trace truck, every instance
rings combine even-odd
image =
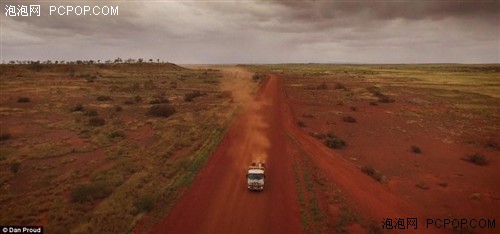
[[[247,176],[247,181],[248,189],[254,191],[261,191],[264,189],[265,171],[265,164],[262,162],[252,162],[248,169]]]

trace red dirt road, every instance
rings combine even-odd
[[[300,216],[300,210],[292,165],[293,157],[285,153],[298,150],[307,157],[335,184],[342,189],[347,197],[349,205],[354,207],[367,220],[371,220],[379,224],[383,218],[406,217],[423,218],[426,214],[422,209],[407,201],[365,175],[354,165],[323,145],[298,127],[296,118],[284,92],[282,77],[272,75],[263,83],[256,100],[250,102],[232,124],[221,143],[210,158],[205,167],[200,171],[192,185],[174,206],[167,216],[153,227],[152,233],[303,233],[304,229]],[[266,184],[263,193],[247,191],[245,173],[250,162],[261,159],[266,161]],[[425,232],[434,232],[438,230],[426,229]],[[404,233],[413,233],[411,229]]]
[[[252,100],[232,124],[221,143],[210,158],[205,166],[198,174],[192,185],[174,206],[168,215],[153,228],[153,233],[303,233],[296,188],[293,179],[292,158],[286,154],[287,139],[283,131],[283,119],[281,79],[272,76],[263,83],[256,100]],[[246,169],[253,160],[266,160],[266,183],[264,192],[249,192],[246,186]]]

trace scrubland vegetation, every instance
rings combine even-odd
[[[219,89],[222,75],[218,70],[189,69],[168,63],[118,63],[101,64],[80,62],[71,64],[29,64],[1,65],[0,122],[1,126],[0,145],[0,223],[12,225],[44,225],[46,233],[125,233],[133,229],[146,212],[153,217],[164,213],[201,167],[221,138],[236,109],[231,102],[231,92]]]
[[[15,224],[42,224],[49,233],[122,233],[130,231],[147,214],[153,221],[164,214],[195,176],[222,137],[236,109],[234,103],[235,93],[221,88],[222,72],[210,69],[189,69],[166,63],[112,63],[106,64],[82,62],[71,64],[29,64],[1,65],[0,95],[0,204],[3,210],[0,214],[0,223]],[[307,133],[334,157],[341,157],[355,166],[363,178],[376,181],[378,186],[387,186],[400,196],[414,200],[420,206],[432,207],[437,204],[450,203],[446,215],[459,213],[460,204],[471,202],[489,215],[492,200],[486,195],[497,182],[499,142],[500,98],[499,81],[500,65],[456,65],[452,64],[392,65],[280,64],[243,66],[254,73],[253,84],[258,85],[270,72],[282,76],[286,101],[290,104],[298,129]],[[313,165],[305,167],[298,160],[294,166],[301,207],[308,210],[301,213],[306,230],[320,230],[329,213],[321,207],[338,207],[339,222],[332,225],[341,233],[357,220],[353,207],[336,199],[322,199],[332,194],[331,187],[320,181],[312,182]],[[441,200],[440,194],[449,199]]]
[[[253,71],[273,73],[283,77],[284,91],[298,127],[321,145],[329,148],[330,158],[341,158],[343,163],[355,167],[367,184],[374,180],[376,186],[383,186],[418,207],[433,207],[432,212],[443,216],[464,216],[463,206],[475,207],[467,212],[489,216],[498,213],[498,201],[493,194],[498,194],[498,183],[500,124],[500,64],[404,64],[394,65],[306,64],[248,65]],[[325,198],[328,207],[318,212],[341,221],[343,204]],[[335,189],[327,189],[315,195],[328,198]],[[346,232],[345,224],[333,231],[334,224],[330,232]],[[317,211],[306,212],[305,217],[312,217]],[[375,230],[368,226],[364,229],[368,232]],[[310,222],[304,218],[304,226],[308,226]],[[351,232],[359,232],[358,225]]]

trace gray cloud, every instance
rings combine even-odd
[[[269,63],[292,62],[359,62],[382,63],[429,62],[468,62],[473,63],[500,62],[500,30],[497,25],[500,20],[500,2],[496,1],[303,1],[247,1],[239,2],[217,1],[127,2],[99,1],[85,1],[71,2],[70,5],[119,5],[119,16],[48,16],[48,5],[65,5],[69,2],[42,2],[42,17],[9,17],[2,14],[2,60],[45,59],[71,60],[82,59],[110,59],[118,57],[126,58],[130,57],[156,58],[179,63]],[[21,4],[15,0],[4,4]]]
[[[416,20],[429,18],[437,20],[449,17],[477,17],[488,20],[498,17],[500,2],[496,1],[399,1],[381,0],[369,1],[325,1],[303,0],[301,1],[279,1],[277,3],[291,9],[295,12],[294,17],[299,19],[308,20],[334,19],[354,15],[364,15],[372,19],[383,19],[387,20],[400,18],[412,20]]]

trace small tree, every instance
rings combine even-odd
[[[176,113],[176,112],[175,108],[167,104],[158,104],[160,105],[155,105],[151,106],[147,113],[147,114],[151,116],[162,117],[168,117]]]

